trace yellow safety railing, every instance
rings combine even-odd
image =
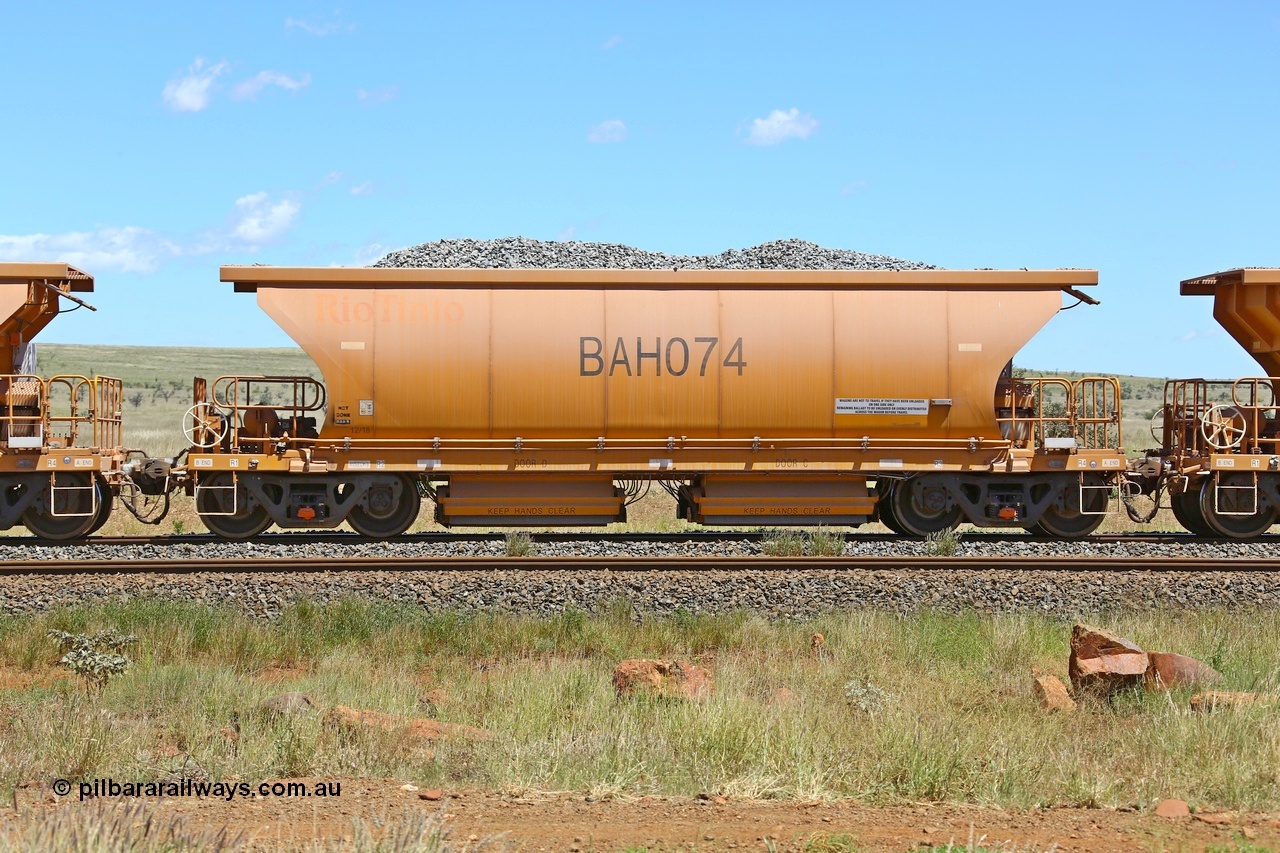
[[[123,433],[122,415],[123,383],[118,378],[97,376],[59,375],[46,379],[28,374],[0,374],[0,438],[8,449],[42,449],[50,447],[76,447],[113,448],[121,446]]]
[[[1003,379],[997,389],[997,420],[1005,437],[1011,439],[1016,447],[1040,449],[1119,449],[1123,447],[1119,380],[1109,377],[1086,377],[1073,381],[1060,377]]]

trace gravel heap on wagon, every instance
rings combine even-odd
[[[556,269],[664,269],[721,270],[785,269],[806,270],[926,270],[939,268],[925,263],[843,249],[826,248],[800,239],[778,240],[739,250],[732,249],[713,255],[689,256],[647,251],[621,244],[577,241],[555,242],[518,237],[491,240],[451,239],[425,243],[389,253],[371,266],[383,268],[473,268],[496,269],[529,268]]]

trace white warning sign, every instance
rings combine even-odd
[[[847,415],[889,415],[928,416],[930,399],[870,398],[835,398],[835,413]]]

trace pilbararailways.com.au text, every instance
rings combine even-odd
[[[310,783],[293,781],[283,782],[265,782],[255,785],[245,782],[212,782],[187,779],[157,782],[118,782],[113,779],[96,779],[76,783],[80,800],[101,797],[133,797],[216,798],[231,801],[237,797],[246,798],[256,795],[260,797],[341,797],[341,781],[321,781]],[[54,793],[64,797],[72,792],[73,786],[69,780],[59,779],[53,783]]]

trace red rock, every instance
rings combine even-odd
[[[442,799],[443,795],[442,789],[433,789],[419,792],[418,796],[420,800],[429,801],[438,801]]]
[[[1229,813],[1210,813],[1206,814],[1198,813],[1193,817],[1197,820],[1209,824],[1220,825],[1232,823],[1233,815]]]
[[[1190,816],[1190,812],[1188,804],[1184,801],[1175,799],[1166,799],[1157,805],[1154,811],[1155,816],[1174,818],[1186,817]]]
[[[1193,711],[1200,712],[1206,712],[1221,708],[1235,708],[1248,707],[1258,704],[1270,704],[1280,699],[1280,695],[1265,693],[1247,692],[1207,691],[1194,695],[1190,701],[1190,706]]]
[[[1146,653],[1133,642],[1100,628],[1077,623],[1072,630],[1069,676],[1076,693],[1088,692],[1104,696],[1124,688],[1135,687],[1142,684],[1149,662]]]
[[[1076,704],[1059,678],[1053,675],[1041,675],[1033,670],[1033,682],[1032,687],[1033,693],[1040,707],[1048,710],[1068,712],[1075,710]]]
[[[667,698],[681,698],[699,701],[709,696],[714,687],[714,680],[707,670],[682,661],[674,661],[643,659],[634,659],[621,662],[615,669],[613,679],[616,695],[621,698],[639,694]]]
[[[1222,675],[1211,667],[1193,658],[1175,653],[1155,652],[1147,652],[1148,667],[1144,676],[1145,685],[1150,689],[1163,689],[1213,684],[1222,681]]]
[[[487,740],[492,738],[492,733],[470,726],[446,723],[426,718],[411,717],[368,710],[354,709],[340,705],[333,707],[325,717],[325,722],[331,725],[349,728],[373,728],[388,731],[403,731],[413,736],[427,740],[454,738],[473,740]]]

